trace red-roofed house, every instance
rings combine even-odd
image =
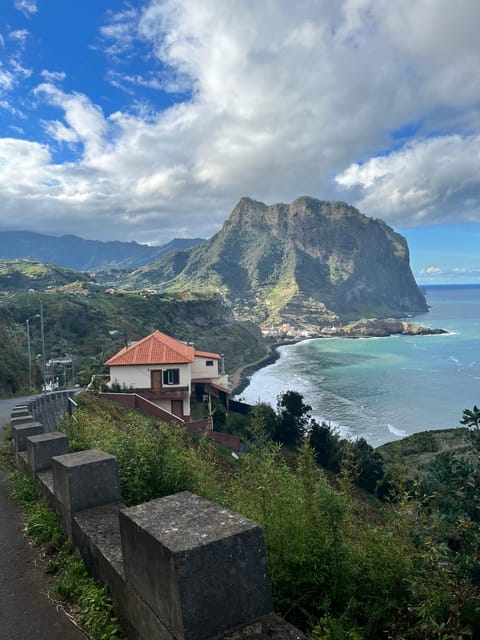
[[[110,367],[110,385],[115,384],[135,391],[153,402],[164,410],[187,421],[190,417],[190,399],[193,393],[199,401],[210,395],[225,400],[230,391],[227,385],[227,378],[223,373],[219,373],[219,362],[223,359],[219,354],[200,351],[159,331],[155,332],[121,350],[104,363]]]

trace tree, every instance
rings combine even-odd
[[[462,420],[460,420],[460,424],[467,426],[469,428],[480,429],[480,410],[475,404],[472,410],[464,409],[462,416]]]
[[[319,425],[316,421],[312,421],[312,428],[310,434],[310,445],[315,453],[317,463],[330,470],[337,472],[340,470],[340,463],[342,456],[342,440],[337,432],[333,431],[324,421]]]
[[[275,436],[278,422],[278,418],[274,410],[269,403],[260,402],[253,406],[249,414],[248,427],[248,437],[255,441],[264,440]]]
[[[356,473],[355,484],[372,493],[375,491],[377,484],[384,476],[383,461],[381,454],[374,450],[372,446],[368,444],[364,438],[360,438],[352,443],[352,447],[353,459]]]
[[[278,420],[275,432],[274,439],[286,445],[294,448],[299,446],[303,440],[310,420],[309,410],[311,412],[311,407],[303,403],[303,395],[295,391],[288,391],[277,397],[277,408]]]

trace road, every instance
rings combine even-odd
[[[57,609],[46,595],[48,588],[44,572],[37,564],[36,553],[23,536],[21,515],[17,507],[10,501],[6,474],[0,470],[0,639],[5,640],[85,640],[85,634],[72,624],[62,611]],[[10,416],[11,409],[18,404],[22,404],[34,395],[24,398],[0,400],[0,442],[3,442],[3,429]]]

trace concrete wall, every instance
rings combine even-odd
[[[69,410],[69,398],[72,400],[79,391],[60,391],[58,392],[45,394],[27,402],[28,411],[35,420],[43,424],[45,432],[52,432],[56,430],[57,425],[60,420]]]
[[[218,370],[218,360],[210,358],[195,356],[195,360],[192,364],[192,378],[211,378],[218,379],[219,375]],[[211,366],[207,366],[206,363],[211,362],[214,364]]]
[[[109,587],[117,614],[132,640],[254,640],[307,640],[303,634],[273,613],[263,532],[257,523],[188,492],[184,492],[128,508],[121,505],[120,484],[116,460],[112,455],[96,450],[68,453],[68,438],[59,432],[42,433],[43,427],[30,415],[17,411],[13,427],[16,458],[20,467],[30,472],[48,503],[56,509],[63,527],[72,543],[81,553],[92,575]]]

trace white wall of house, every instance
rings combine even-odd
[[[200,356],[195,356],[195,360],[192,364],[192,378],[206,378],[215,379],[219,377],[218,368],[219,361],[216,359]],[[207,365],[207,363],[212,363],[211,365]]]
[[[184,364],[152,365],[136,365],[110,366],[110,384],[117,383],[128,388],[151,388],[151,370],[179,369],[179,385],[168,385],[168,388],[174,389],[179,386],[187,387],[191,388],[191,368],[189,362]]]
[[[172,411],[171,400],[166,400],[156,399],[151,401],[151,402],[159,407],[164,410],[170,413],[174,413]],[[185,398],[187,399],[183,399],[183,415],[187,420],[190,416],[190,398]]]

